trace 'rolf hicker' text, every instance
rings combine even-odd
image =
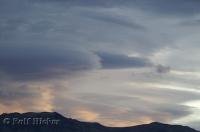
[[[3,124],[8,125],[33,125],[37,126],[42,125],[58,125],[60,121],[61,120],[56,119],[46,118],[4,118],[3,120]]]

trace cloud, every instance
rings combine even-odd
[[[58,2],[65,3],[69,5],[89,6],[108,7],[127,6],[133,8],[139,8],[139,9],[144,11],[149,12],[149,11],[155,14],[165,15],[169,15],[178,17],[194,15],[200,13],[200,9],[198,8],[200,3],[199,0],[150,0],[152,1],[144,0],[126,0],[125,2],[121,0],[103,0],[101,1],[87,0],[83,2],[80,0],[75,1],[69,0],[37,0],[37,2]]]
[[[1,84],[0,95],[1,102],[0,104],[0,108],[1,108],[0,112],[14,112],[18,111],[18,112],[37,111],[53,111],[54,107],[53,105],[54,95],[54,90],[51,86],[53,85],[38,83],[33,83],[27,82],[29,83],[19,82],[14,82],[10,81],[6,83],[1,81],[0,86]]]
[[[89,12],[87,13],[89,14],[85,15],[92,19],[94,19],[98,21],[102,21],[106,23],[109,23],[114,24],[118,26],[122,26],[136,30],[141,30],[143,31],[147,29],[143,26],[139,24],[134,22],[133,20],[128,20],[126,16],[118,15],[114,16],[113,14],[110,15],[102,13],[93,13]]]
[[[102,52],[98,52],[100,53],[97,53],[101,60],[102,66],[102,67],[106,69],[106,68],[111,69],[124,68],[128,68],[133,67],[138,68],[143,67],[150,66],[152,65],[150,61],[147,59],[140,57],[131,57],[121,54],[115,54]]]
[[[196,27],[200,25],[200,19],[191,19],[193,20],[189,19],[191,20],[186,20],[178,24],[183,27],[186,26],[187,27],[188,26],[192,27]]]
[[[152,11],[154,13],[159,14],[170,15],[178,17],[184,16],[193,15],[200,13],[200,9],[198,7],[200,3],[199,0],[189,0],[191,1],[185,0],[154,0],[150,1],[146,0],[137,1],[139,0],[134,0],[133,3],[134,4],[138,7],[144,10],[148,11]]]
[[[0,0],[0,83],[0,108],[2,112],[8,111],[50,111],[55,110],[62,113],[69,112],[71,116],[87,120],[95,120],[110,125],[127,125],[157,121],[169,122],[187,116],[192,113],[190,106],[182,106],[182,103],[192,100],[199,100],[199,46],[199,31],[198,27],[200,10],[198,0],[99,0],[14,0]],[[200,114],[193,113],[195,116]],[[134,86],[126,84],[135,84]]]
[[[190,110],[191,107],[182,105],[182,103],[191,100],[195,100],[199,98],[199,93],[191,89],[190,91],[190,87],[197,89],[199,83],[190,85],[186,83],[180,83],[186,81],[189,76],[183,76],[181,75],[175,76],[170,73],[164,75],[156,73],[144,68],[140,69],[133,68],[128,70],[120,69],[116,70],[110,69],[100,69],[96,71],[88,73],[83,76],[73,80],[70,85],[70,89],[77,89],[73,90],[73,98],[59,99],[63,101],[56,100],[62,104],[57,105],[66,104],[66,106],[72,106],[69,108],[76,108],[75,106],[78,106],[86,107],[90,111],[94,111],[99,116],[93,121],[98,121],[104,124],[108,125],[115,126],[115,123],[121,126],[134,125],[138,123],[147,123],[153,121],[158,121],[167,123],[171,123],[175,120],[184,117],[186,117],[194,112]],[[136,84],[134,85],[127,85],[128,82]],[[73,117],[77,117],[79,116],[73,113]],[[60,111],[66,110],[66,108],[61,108]],[[64,102],[63,100],[68,100],[68,102]],[[139,119],[147,119],[142,121]],[[77,107],[76,111],[80,108]],[[69,111],[75,111],[74,109]],[[178,82],[181,84],[176,84]]]
[[[108,126],[128,126],[141,124],[148,123],[155,121],[165,122],[169,122],[174,119],[189,115],[190,113],[189,109],[190,108],[179,105],[175,105],[170,103],[163,103],[158,105],[157,103],[132,96],[121,95],[111,94],[94,94],[96,93],[88,94],[87,93],[77,97],[74,100],[69,98],[67,103],[66,101],[63,106],[68,106],[66,107],[62,107],[61,109],[57,110],[70,115],[74,118],[77,118],[84,121],[100,122],[101,123]],[[147,104],[145,105],[140,105],[142,104]]]
[[[21,47],[13,46],[1,46],[0,53],[0,71],[12,77],[14,77],[14,79],[37,79],[46,78],[53,77],[51,76],[57,77],[57,75],[71,74],[74,70],[74,72],[78,71],[91,69],[96,68],[99,66],[97,57],[91,53],[72,49],[68,48],[68,49],[60,47],[56,48],[52,47],[48,47],[41,45],[37,45],[36,47],[34,46],[19,46]]]
[[[170,72],[170,67],[169,66],[157,65],[156,67],[156,71],[159,73],[166,73]]]

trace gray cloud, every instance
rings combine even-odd
[[[102,67],[105,68],[113,69],[114,67],[114,69],[119,68],[129,68],[134,67],[138,68],[143,67],[150,66],[152,65],[150,61],[147,59],[140,57],[129,57],[125,55],[121,54],[115,54],[103,52],[98,52],[100,53],[97,53],[101,60],[100,60],[102,64]]]
[[[39,2],[60,2],[72,5],[91,6],[113,7],[120,6],[125,6],[137,8],[141,9],[141,10],[149,12],[150,11],[153,13],[165,15],[170,15],[179,17],[183,16],[187,16],[194,15],[200,13],[200,11],[199,7],[200,3],[199,0],[150,0],[152,1],[144,0],[125,0],[127,1],[119,0],[104,0],[100,1],[86,0],[84,2],[80,0],[75,1],[69,0],[36,0]]]
[[[198,7],[200,4],[199,0],[189,0],[191,1],[185,0],[150,0],[152,1],[144,0],[134,0],[134,2],[133,3],[140,8],[144,10],[148,10],[153,11],[153,13],[163,14],[166,15],[170,15],[180,17],[178,16],[194,15],[200,13],[200,9]]]
[[[132,96],[109,94],[94,94],[96,93],[88,94],[86,93],[81,95],[75,99],[74,100],[69,98],[69,102],[65,102],[59,101],[55,103],[60,105],[65,103],[68,107],[57,110],[62,112],[67,110],[70,113],[65,113],[71,115],[75,118],[79,117],[80,116],[73,112],[81,110],[84,108],[90,112],[91,111],[95,112],[99,116],[94,120],[100,122],[104,124],[113,126],[117,125],[117,121],[125,124],[128,122],[130,123],[127,125],[133,125],[139,123],[136,121],[143,122],[147,122],[152,120],[155,121],[165,122],[169,122],[169,120],[177,119],[183,116],[187,116],[187,115],[191,114],[188,107],[179,105],[176,105],[172,103],[160,103],[159,105],[151,101],[145,100],[141,98],[136,97]],[[87,119],[81,118],[79,119],[83,120]],[[141,105],[141,104],[145,104],[146,105]],[[66,99],[62,99],[60,100],[64,100]],[[105,121],[108,120],[108,122]]]
[[[16,79],[35,79],[48,78],[52,76],[57,77],[57,75],[60,75],[69,74],[73,72],[90,69],[97,68],[99,64],[98,63],[98,59],[95,59],[95,55],[91,53],[72,49],[67,49],[60,47],[58,48],[46,47],[42,45],[38,45],[37,47],[31,46],[26,46],[22,47],[22,45],[20,48],[13,46],[1,46],[0,53],[0,71],[6,74],[10,75]]]
[[[85,15],[88,16],[90,18],[94,19],[98,21],[102,21],[106,23],[116,24],[118,26],[123,26],[129,28],[131,28],[137,30],[141,30],[143,31],[147,29],[143,26],[134,22],[131,20],[129,20],[125,17],[119,15],[118,17],[116,14],[116,16],[100,13],[95,13],[87,12],[89,13]]]
[[[166,73],[170,72],[170,67],[169,66],[157,65],[156,67],[156,71],[159,73]]]
[[[187,20],[180,23],[178,24],[184,27],[185,26],[199,26],[200,24],[200,19],[191,19],[193,20],[189,19],[191,20]]]

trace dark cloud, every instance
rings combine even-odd
[[[180,16],[186,16],[198,14],[200,13],[199,4],[200,6],[200,1],[198,0],[150,0],[152,1],[146,0],[125,0],[127,1],[121,0],[103,0],[99,1],[95,0],[85,0],[84,2],[80,0],[72,1],[74,0],[37,0],[35,1],[42,2],[59,2],[66,3],[72,5],[91,6],[113,7],[120,6],[127,6],[141,9],[141,10],[149,12],[150,11],[153,13],[165,15]]]
[[[65,5],[66,7],[66,5],[75,6],[79,5],[80,6],[111,6],[113,4],[113,0],[106,0],[108,1],[104,0],[100,1],[96,0],[85,0],[84,2],[81,0],[30,0],[28,1],[35,2],[45,2],[43,3],[47,2],[51,2],[64,3]]]
[[[106,23],[108,23],[115,24],[119,26],[123,26],[129,28],[131,28],[137,30],[145,30],[145,27],[132,21],[133,20],[129,20],[125,17],[119,15],[118,17],[116,14],[116,16],[100,13],[94,13],[88,12],[88,14],[86,16],[90,17],[88,18],[96,19],[98,21],[102,21]]]
[[[24,43],[25,41],[33,44],[38,43],[46,44],[51,43],[58,43],[58,41],[63,41],[68,43],[65,45],[79,45],[79,47],[95,50],[107,51],[122,52],[126,54],[133,52],[138,52],[142,54],[147,54],[151,53],[164,46],[165,43],[169,44],[170,43],[165,41],[167,37],[160,34],[162,33],[156,34],[153,32],[146,31],[146,29],[150,29],[145,25],[147,24],[143,18],[146,18],[145,14],[136,15],[134,11],[138,7],[132,7],[130,10],[127,6],[132,5],[130,1],[124,3],[128,3],[124,5],[122,1],[111,1],[107,2],[103,0],[104,1],[76,1],[76,2],[69,0],[63,1],[65,0],[54,1],[57,3],[52,3],[47,0],[44,0],[46,4],[42,4],[43,0],[39,0],[39,1],[33,4],[27,1],[21,0],[23,1],[16,0],[13,5],[10,0],[2,2],[1,6],[5,8],[0,8],[2,10],[0,14],[3,16],[0,22],[0,38],[10,44],[10,41],[17,43]],[[102,5],[98,3],[110,3],[110,5],[116,5],[116,8],[107,8],[103,5],[99,8],[93,8],[93,5]],[[64,3],[68,3],[71,8],[67,8]],[[73,2],[80,6],[74,6]],[[137,18],[142,18],[142,21],[141,21]],[[109,43],[109,48],[106,47]],[[60,2],[62,4],[55,4]],[[85,7],[87,5],[90,7]]]
[[[157,65],[156,67],[156,71],[159,73],[166,73],[170,72],[170,67],[168,66],[161,65]]]
[[[28,30],[31,32],[35,32],[36,33],[40,32],[44,33],[50,31],[52,28],[53,30],[53,28],[55,24],[55,23],[48,21],[41,21],[31,24],[30,25]]]
[[[97,53],[101,60],[102,66],[104,68],[108,68],[110,69],[115,68],[113,69],[118,68],[129,68],[133,67],[137,68],[144,67],[152,65],[150,61],[148,59],[140,57],[131,57],[121,54],[115,54],[103,52],[98,52],[100,53]]]
[[[95,56],[91,53],[72,49],[69,48],[67,49],[61,47],[59,48],[46,47],[42,45],[41,46],[37,45],[37,47],[31,46],[24,46],[19,47],[11,46],[1,46],[0,53],[0,71],[16,79],[35,79],[48,78],[52,76],[57,77],[58,75],[62,75],[69,74],[74,72],[96,68],[98,67],[98,60],[95,60]]]
[[[152,1],[146,0],[134,0],[133,3],[134,4],[139,8],[143,10],[152,11],[154,13],[159,14],[166,15],[181,16],[186,16],[191,15],[198,14],[200,13],[199,4],[200,6],[200,1],[198,0],[150,0]]]

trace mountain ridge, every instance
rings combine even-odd
[[[34,112],[20,113],[14,112],[16,113],[4,113],[0,115],[0,131],[3,132],[200,132],[187,126],[177,125],[171,125],[158,122],[153,122],[149,124],[145,124],[141,125],[124,127],[108,127],[96,122],[85,122],[70,118],[68,118],[56,112],[42,112],[38,113]]]

